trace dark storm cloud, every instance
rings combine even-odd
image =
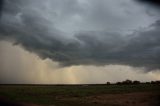
[[[2,13],[1,12],[2,12],[3,4],[3,0],[0,0],[0,15],[0,17]]]
[[[160,8],[160,1],[158,0],[135,0],[142,3],[146,3],[152,5],[159,6]]]
[[[96,33],[86,35],[85,36],[81,35],[79,35],[79,39],[81,39],[86,45],[86,51],[87,49],[90,54],[92,60],[102,64],[122,64],[129,65],[137,67],[146,67],[149,69],[156,68],[160,68],[160,64],[159,66],[160,60],[160,41],[159,43],[160,37],[160,21],[157,21],[157,22],[150,26],[149,28],[153,27],[151,28],[153,29],[146,31],[140,31],[136,32],[131,35],[127,37],[123,37],[123,36],[106,33],[102,34],[103,33],[98,33],[99,36],[93,37],[94,36],[92,35]]]
[[[147,31],[141,31],[135,32],[132,36],[128,41],[129,41],[127,45],[122,52],[126,57],[126,60],[128,56],[128,63],[133,65],[134,66],[145,66],[149,68],[160,68],[160,64],[159,66],[160,60],[160,42],[159,44],[160,36],[160,21],[158,21],[149,27],[153,29],[151,29]]]
[[[137,31],[131,35],[125,36],[114,32],[110,33],[105,31],[88,31],[78,32],[72,37],[66,37],[64,33],[59,30],[53,25],[52,26],[49,20],[43,15],[38,11],[36,7],[33,9],[27,7],[30,2],[29,1],[15,0],[7,0],[4,5],[3,12],[0,22],[0,40],[8,40],[14,42],[14,43],[23,46],[27,50],[34,53],[38,54],[41,58],[46,59],[44,58],[49,58],[54,61],[58,61],[61,64],[65,66],[74,65],[83,65],[92,64],[96,65],[117,64],[121,64],[133,66],[138,67],[145,67],[149,69],[153,69],[160,68],[160,34],[160,21],[157,21],[146,30]],[[73,14],[75,12],[71,10],[65,10],[68,11],[72,11]],[[76,9],[80,12],[81,10]]]

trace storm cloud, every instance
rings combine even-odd
[[[147,3],[151,5],[158,6],[160,6],[160,1],[158,0],[135,0],[142,3]]]
[[[2,12],[3,4],[3,0],[0,1],[0,17],[2,13],[1,12]]]
[[[102,0],[101,2],[94,0],[81,0],[83,1],[75,0],[45,0],[47,1],[39,0],[29,0],[25,1],[19,0],[7,0],[0,4],[0,8],[2,11],[2,15],[0,19],[0,39],[9,41],[16,45],[20,45],[29,51],[35,53],[43,59],[49,58],[51,60],[59,62],[62,66],[81,65],[103,65],[112,64],[129,65],[135,67],[144,67],[148,69],[159,69],[160,67],[160,19],[156,17],[150,16],[146,13],[145,14],[145,9],[141,8],[132,1],[126,0],[121,0],[116,3],[111,0]],[[134,11],[130,10],[127,10],[130,5],[134,7],[139,9]],[[110,3],[116,6],[115,8],[111,7],[106,3]],[[138,19],[132,18],[137,13],[139,14]],[[119,9],[121,7],[125,8]],[[122,14],[117,14],[120,12]],[[141,11],[141,13],[137,12]],[[132,30],[131,32],[128,30]]]

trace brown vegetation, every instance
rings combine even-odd
[[[141,82],[137,80],[132,81],[132,80],[127,79],[127,80],[121,82],[117,82],[114,84],[119,85],[124,85],[137,84],[142,84],[142,82]],[[153,81],[149,82],[143,82],[143,83],[148,84],[160,84],[160,81]],[[107,86],[108,85],[112,84],[110,82],[106,82]]]

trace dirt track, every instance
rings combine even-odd
[[[90,96],[79,99],[78,97],[62,97],[64,96],[57,97],[59,100],[66,101],[74,102],[75,101],[83,103],[94,106],[160,106],[160,95],[155,93],[147,92],[141,92],[137,93],[133,93],[117,94],[105,94]]]
[[[118,106],[159,106],[160,104],[160,99],[158,94],[148,93],[130,93],[126,94],[112,94],[100,95],[88,97],[87,96],[86,101],[88,101],[94,103],[101,104],[105,105],[103,104],[108,104]]]
[[[40,106],[42,105],[33,104],[21,103],[17,103],[7,99],[8,98],[2,97],[0,97],[0,106]]]
[[[102,106],[159,106],[160,104],[160,95],[155,93],[143,92],[145,93],[133,93],[117,94],[103,94],[99,95],[89,96],[83,98],[75,97],[57,96],[57,100],[59,100],[63,102],[75,102],[75,101],[79,103],[83,103],[83,105]],[[25,103],[16,103],[9,101],[3,97],[0,97],[0,106],[44,106],[42,105],[31,104]],[[65,105],[67,106],[67,104]]]

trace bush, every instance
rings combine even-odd
[[[141,82],[136,80],[132,82],[134,83],[132,84],[140,84]]]
[[[111,83],[109,82],[105,83],[108,85],[111,85]]]
[[[128,79],[124,81],[123,80],[122,84],[132,84],[132,81]]]
[[[121,85],[123,83],[121,82],[116,82],[117,85]]]
[[[151,84],[160,84],[160,81],[151,81]]]
[[[145,84],[151,84],[151,82],[145,82]]]

